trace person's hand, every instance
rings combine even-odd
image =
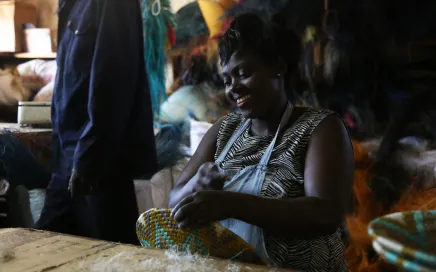
[[[218,169],[217,165],[211,162],[209,162],[202,165],[199,169],[196,176],[197,176],[195,183],[193,187],[193,192],[197,192],[207,190],[222,190],[225,182],[230,178],[220,173]]]
[[[92,192],[97,188],[97,184],[94,179],[88,178],[78,172],[74,170],[73,169],[71,177],[69,181],[69,185],[68,189],[70,193],[72,198],[78,198],[83,196],[88,195]]]
[[[178,227],[183,228],[187,228],[200,227],[212,222],[220,221],[229,218],[228,212],[232,205],[227,196],[231,193],[224,191],[216,191],[200,191],[190,195],[185,198],[176,205],[172,211],[171,215],[178,223]]]

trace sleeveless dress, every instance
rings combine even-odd
[[[280,132],[277,137],[276,142],[266,169],[265,179],[261,187],[260,194],[263,197],[283,199],[301,197],[305,195],[304,188],[304,164],[306,152],[311,135],[320,122],[326,117],[335,113],[328,110],[317,110],[309,108],[296,120],[292,126]],[[349,271],[344,256],[344,247],[341,237],[341,231],[339,227],[336,232],[330,235],[311,240],[303,240],[287,239],[283,237],[277,236],[272,233],[264,232],[265,247],[268,255],[275,265],[283,267],[307,271]],[[251,136],[249,125],[231,147],[220,165],[222,169],[230,171],[240,171],[247,167],[259,164],[261,159],[274,138],[274,135],[262,136]],[[219,158],[227,143],[245,120],[240,113],[231,113],[223,121],[217,139],[217,150],[215,156],[215,161]]]

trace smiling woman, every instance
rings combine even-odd
[[[180,228],[195,227],[216,221],[242,238],[256,249],[257,253],[271,265],[307,271],[347,271],[340,227],[351,193],[354,169],[352,145],[343,121],[332,111],[307,108],[296,108],[288,102],[285,90],[285,75],[296,71],[298,50],[292,51],[300,45],[293,33],[287,33],[251,14],[246,14],[236,18],[220,40],[220,55],[227,97],[236,104],[240,111],[227,116],[215,124],[206,134],[196,152],[180,176],[170,198],[170,207],[174,207],[172,214]]]

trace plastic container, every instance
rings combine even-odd
[[[24,31],[26,43],[27,52],[32,53],[52,53],[52,51],[51,32],[49,28],[33,28],[29,29],[25,29]]]
[[[40,102],[20,101],[18,109],[18,123],[22,125],[27,125],[38,124],[40,125],[51,124],[51,102]]]

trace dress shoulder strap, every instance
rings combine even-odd
[[[223,120],[221,124],[217,138],[217,150],[215,156],[215,161],[221,153],[225,146],[232,136],[239,128],[244,122],[242,122],[246,119],[238,112],[234,112],[227,115]]]

